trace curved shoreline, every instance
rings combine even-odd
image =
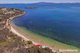
[[[16,25],[11,22],[12,20],[21,16],[25,15],[25,12],[22,12],[24,13],[10,18],[9,17],[10,21],[9,19],[10,23],[10,28],[11,26],[10,31],[11,31],[15,34],[20,37],[24,40],[27,41],[31,39],[26,38],[23,34],[19,33],[14,27]],[[36,43],[34,41],[31,42]],[[14,25],[14,26],[13,27],[13,25]]]
[[[14,29],[11,24],[11,22],[14,18],[24,15],[25,13],[24,11],[18,9],[14,9],[14,8],[0,8],[0,53],[15,53],[16,51],[17,53],[25,53],[26,51],[27,53],[44,53],[44,52],[47,52],[47,53],[53,53],[52,49],[49,48],[48,46],[48,50],[45,50],[46,49],[46,47],[45,48],[42,47],[42,45],[35,45],[35,44],[33,44],[33,41],[30,41],[28,38],[25,37],[21,33],[18,33],[16,30],[16,29]],[[40,52],[38,52],[39,50]],[[42,49],[42,50],[39,49]],[[14,25],[14,24],[13,24]],[[42,50],[43,50],[43,51]],[[37,51],[37,52],[36,52]]]
[[[11,29],[12,32],[18,36],[23,38],[25,41],[30,40],[26,38],[19,33],[14,29],[12,25],[14,24],[10,23]],[[24,15],[25,14],[22,14],[17,16],[11,17],[11,18],[10,22],[17,17]]]
[[[42,42],[38,42],[39,40],[40,39],[35,40],[37,39],[34,40],[32,37],[34,36],[30,37],[29,35],[32,35],[27,32],[29,31],[25,32],[27,31],[22,31],[24,30],[20,28],[22,27],[19,27],[14,24],[12,24],[13,29],[17,31],[19,33],[23,35],[21,36],[25,36],[23,37],[27,38],[32,41],[36,41],[34,42],[37,43],[35,42],[40,43],[44,45],[49,46],[49,48],[50,48],[54,51],[58,50],[58,49],[62,50],[61,49],[67,50],[65,49],[77,50],[78,48],[68,45],[64,44],[61,45],[61,44],[62,43],[57,44],[57,42],[54,40],[56,42],[54,42],[55,44],[54,43],[53,46],[54,44],[53,48],[51,44],[50,46],[49,43],[44,42],[47,44],[44,44],[43,40]],[[56,48],[56,44],[55,46],[56,43],[58,46],[60,45],[61,47],[57,47]],[[35,36],[33,37],[37,38],[35,34]],[[42,37],[39,36],[38,38],[40,38]],[[41,39],[42,40],[44,37]],[[63,47],[64,48],[60,48],[62,47]],[[74,52],[76,53],[76,51]],[[32,34],[33,34],[33,33],[32,32]],[[45,39],[44,40],[45,42]],[[51,41],[52,41],[52,40],[51,39]]]
[[[10,28],[11,26],[10,30],[15,34],[20,37],[24,40],[26,41],[30,40],[31,39],[29,39],[26,37],[24,37],[26,36],[18,32],[18,30],[16,30],[14,26],[16,24],[11,23],[11,21],[17,17],[22,16],[26,13],[24,11],[23,14],[20,14],[16,16],[8,18],[11,20],[9,20],[10,22]],[[35,43],[37,42],[35,42],[31,40],[34,44]],[[51,47],[50,46],[50,48],[51,48]]]

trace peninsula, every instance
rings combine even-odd
[[[25,11],[13,8],[0,8],[0,53],[68,53],[64,51],[63,52],[58,49],[57,49],[53,47],[52,48],[44,45],[39,44],[30,39],[27,38],[27,34],[25,38],[25,35],[21,34],[22,33],[24,32],[19,33],[21,32],[16,32],[18,31],[14,26],[13,28],[14,24],[10,22],[12,21],[12,20],[21,16],[25,15]],[[67,52],[70,53],[72,52]],[[72,53],[74,53],[73,51]]]
[[[49,47],[38,45],[40,44],[34,44],[34,42],[29,40],[29,39],[26,38],[22,35],[16,32],[11,25],[11,20],[15,18],[16,17],[17,17],[21,16],[25,14],[25,12],[21,10],[12,8],[0,8],[0,53],[53,53],[51,49]]]

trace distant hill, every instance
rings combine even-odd
[[[40,3],[35,3],[29,4],[27,5],[38,6],[54,6],[58,7],[62,6],[63,7],[68,6],[72,7],[70,6],[80,7],[80,3],[54,3],[42,2],[38,2]]]

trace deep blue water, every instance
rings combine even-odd
[[[0,7],[1,7],[17,8],[18,9],[24,10],[26,13],[25,15],[15,19],[13,21],[16,25],[24,27],[28,29],[29,30],[33,31],[33,32],[41,34],[43,36],[51,38],[59,41],[71,44],[78,46],[80,45],[80,4],[37,4],[39,3],[35,4],[31,5],[33,4],[14,4],[10,5],[6,4],[8,5],[2,5],[4,4],[0,5]],[[26,8],[27,6],[32,6],[36,8],[30,9]]]

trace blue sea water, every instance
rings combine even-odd
[[[15,19],[13,21],[16,25],[24,27],[28,29],[29,30],[33,31],[33,32],[41,34],[42,36],[49,37],[49,38],[57,40],[65,43],[72,44],[78,46],[80,45],[80,4],[54,4],[50,3],[52,4],[48,3],[50,4],[46,3],[48,4],[44,3],[38,3],[34,4],[0,4],[0,7],[15,8],[20,9],[25,11],[26,13],[25,15]],[[29,9],[31,8],[27,8],[27,6],[31,6],[35,8]]]

